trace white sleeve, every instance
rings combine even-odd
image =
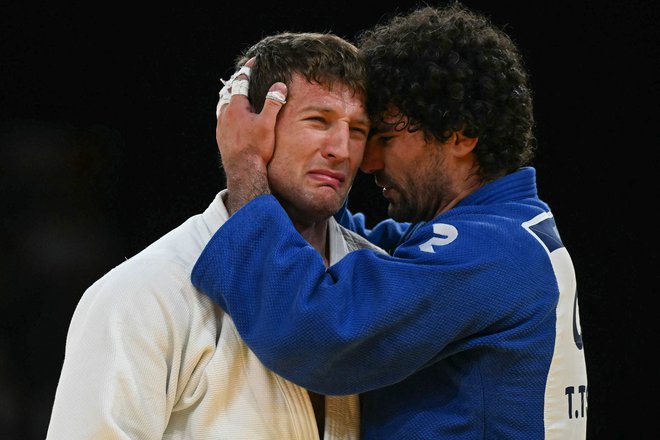
[[[126,263],[105,276],[85,292],[74,313],[67,337],[64,362],[57,389],[47,436],[47,440],[72,439],[162,439],[179,387],[181,358],[185,336],[187,316],[186,304],[175,291],[180,290],[181,280],[176,271],[157,269],[158,263],[130,264]]]

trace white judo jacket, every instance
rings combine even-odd
[[[242,341],[231,318],[190,282],[191,270],[207,242],[229,216],[222,199],[223,189],[204,213],[192,217],[138,254],[108,272],[83,294],[72,318],[67,338],[64,361],[57,389],[46,440],[184,439],[307,440],[319,438],[312,406],[307,391],[268,370]],[[360,439],[358,395],[326,397],[325,440],[347,440]],[[362,238],[341,227],[331,218],[329,224],[330,263],[335,263],[351,250],[373,246]]]

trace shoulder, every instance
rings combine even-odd
[[[213,316],[215,309],[209,298],[197,291],[190,281],[189,268],[178,261],[161,256],[143,255],[139,254],[111,270],[88,288],[83,294],[74,313],[72,325],[84,328],[91,326],[109,327],[120,327],[125,331],[143,331],[151,333],[169,332],[173,329],[184,330],[203,322],[194,320],[201,316]]]

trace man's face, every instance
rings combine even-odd
[[[363,96],[355,94],[342,84],[335,84],[330,91],[324,86],[307,82],[304,77],[295,73],[288,87],[287,103],[279,113],[276,125],[275,151],[267,169],[271,191],[280,201],[294,221],[314,222],[327,219],[341,207],[352,184],[362,159],[369,128],[369,122]]]
[[[374,173],[375,181],[378,186],[383,188],[383,196],[389,201],[388,215],[397,221],[414,222],[433,219],[438,210],[451,194],[451,184],[443,149],[445,145],[435,141],[427,142],[422,131],[410,132],[406,129],[397,132],[391,125],[383,125],[376,128],[367,144],[361,169],[367,173]]]

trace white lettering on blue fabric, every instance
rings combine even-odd
[[[434,234],[439,235],[430,239],[423,244],[419,245],[419,249],[424,252],[435,253],[433,246],[443,246],[448,244],[452,242],[457,238],[458,234],[458,230],[454,226],[447,224],[439,223],[435,223],[433,227]]]

